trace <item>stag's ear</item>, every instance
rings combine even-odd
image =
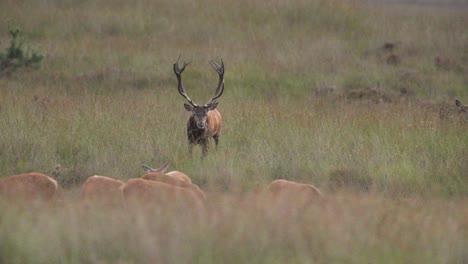
[[[455,100],[455,103],[457,107],[461,107],[462,105],[460,101],[459,100]]]
[[[142,167],[145,172],[150,173],[154,171],[154,169],[152,169],[152,168],[148,166],[143,164]]]
[[[214,102],[210,104],[209,103],[208,108],[209,110],[213,110],[217,107],[218,103],[219,102]]]
[[[184,103],[184,108],[188,111],[192,111],[193,110],[193,106],[189,104]]]

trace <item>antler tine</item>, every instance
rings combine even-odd
[[[187,62],[184,61],[184,63],[182,67],[183,68],[179,68],[179,65],[178,65],[180,57],[181,57],[181,53],[178,57],[178,58],[175,64],[174,65],[174,71],[176,75],[180,75],[184,71],[186,66],[188,66],[191,62],[191,60]]]
[[[224,83],[222,83],[222,85],[218,87],[215,93],[215,96],[212,98],[210,100],[208,104],[211,103],[215,102],[216,100],[217,99],[222,96],[222,95],[224,91]]]
[[[222,58],[221,61],[221,65],[220,65],[214,61],[213,60],[209,60],[209,61],[213,67],[218,73],[219,74],[224,74],[224,64]]]
[[[212,103],[223,94],[224,90],[224,74],[225,70],[223,61],[221,58],[221,65],[212,60],[209,60],[209,61],[218,74],[219,76],[219,81],[218,85],[216,89],[215,95],[208,101],[207,105],[208,105]]]
[[[179,67],[178,63],[181,56],[180,54],[176,62],[173,66],[173,69],[178,81],[178,90],[181,95],[192,105],[194,106],[196,105],[193,101],[188,95],[185,91],[185,89],[183,86],[181,76],[182,72],[186,69],[184,68],[192,62],[190,60],[188,63],[184,61],[182,68],[179,68]]]

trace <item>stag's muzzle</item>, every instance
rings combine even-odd
[[[199,129],[204,129],[205,127],[205,123],[203,122],[197,122],[196,124]]]

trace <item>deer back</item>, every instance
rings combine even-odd
[[[179,171],[172,171],[165,174],[168,175],[172,177],[176,178],[187,183],[192,183],[191,179],[184,173]]]
[[[142,179],[130,179],[122,188],[122,194],[126,203],[134,204],[136,203],[140,206],[147,207],[180,208],[190,208],[194,209],[204,206],[204,201],[199,198],[195,191],[190,188],[186,188],[162,182]]]
[[[80,194],[83,201],[100,205],[112,205],[121,204],[122,200],[121,192],[121,188],[124,183],[123,181],[109,177],[103,176],[95,175],[88,178],[83,184],[80,191]]]
[[[0,178],[0,197],[10,202],[35,202],[33,201],[42,202],[49,202],[55,198],[58,188],[57,181],[45,174],[33,172],[34,173],[29,173],[16,175]]]

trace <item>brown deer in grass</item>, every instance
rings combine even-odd
[[[117,179],[105,176],[94,175],[90,177],[85,181],[81,187],[80,191],[81,199],[86,202],[91,204],[98,205],[111,206],[116,205],[120,205],[122,201],[121,187],[126,183]],[[158,169],[153,169],[154,173],[164,173],[170,164],[168,163]]]
[[[162,172],[158,169],[153,169],[148,166],[142,165],[143,169],[148,173],[141,177],[142,179],[162,182],[180,187],[187,188],[191,189],[202,201],[206,200],[206,197],[202,190],[195,184],[193,184],[190,178],[185,174],[181,172],[177,171],[173,171],[166,173]],[[169,163],[165,165],[168,166]]]
[[[121,205],[122,201],[121,188],[124,184],[124,182],[120,180],[105,176],[94,175],[88,178],[83,184],[80,191],[81,199],[89,204],[98,205],[110,206],[115,205]]]
[[[462,117],[459,119],[464,119],[464,121],[468,121],[468,105],[466,105],[462,104],[459,100],[455,100],[455,104],[456,108],[453,107],[453,105],[449,106],[446,105],[441,107],[439,111],[439,115],[441,119],[456,120],[460,117]]]
[[[267,189],[269,193],[276,197],[282,196],[284,195],[289,198],[297,196],[302,196],[303,198],[312,199],[322,196],[321,191],[313,185],[309,184],[298,183],[296,182],[279,179],[273,181],[268,185]]]
[[[184,173],[179,171],[173,171],[165,173],[164,174],[176,179],[184,182],[190,184],[192,183],[191,179]],[[159,172],[159,169],[154,169],[146,165],[142,165],[143,170],[149,174],[153,173],[154,172]]]
[[[213,137],[216,147],[218,146],[221,127],[221,115],[216,108],[218,104],[216,100],[223,94],[224,88],[224,65],[222,59],[220,65],[210,59],[210,63],[219,75],[219,82],[214,96],[204,105],[199,105],[193,102],[193,100],[188,96],[182,83],[181,75],[185,68],[190,62],[186,63],[185,60],[182,67],[179,67],[178,61],[179,63],[180,55],[173,67],[174,71],[178,81],[178,92],[187,100],[189,104],[185,103],[184,106],[186,110],[191,112],[192,114],[188,120],[187,125],[187,134],[190,154],[192,154],[193,145],[198,144],[202,146],[202,159],[207,155],[210,137]]]
[[[59,188],[56,180],[44,174],[33,172],[34,173],[29,173],[10,176],[0,178],[0,199],[10,202],[24,202],[28,203],[47,202],[51,202],[57,195]]]
[[[187,209],[196,211],[203,210],[205,206],[205,200],[204,195],[202,196],[194,189],[166,183],[160,181],[148,180],[141,178],[127,180],[129,181],[121,187],[123,199],[128,208],[142,208],[149,209],[153,208],[178,209],[186,210]]]
[[[270,205],[269,208],[274,210],[294,212],[299,212],[314,203],[318,201],[322,198],[322,194],[320,190],[314,186],[310,184],[306,184],[289,181],[280,179],[272,181],[266,188],[266,193],[267,203]]]

